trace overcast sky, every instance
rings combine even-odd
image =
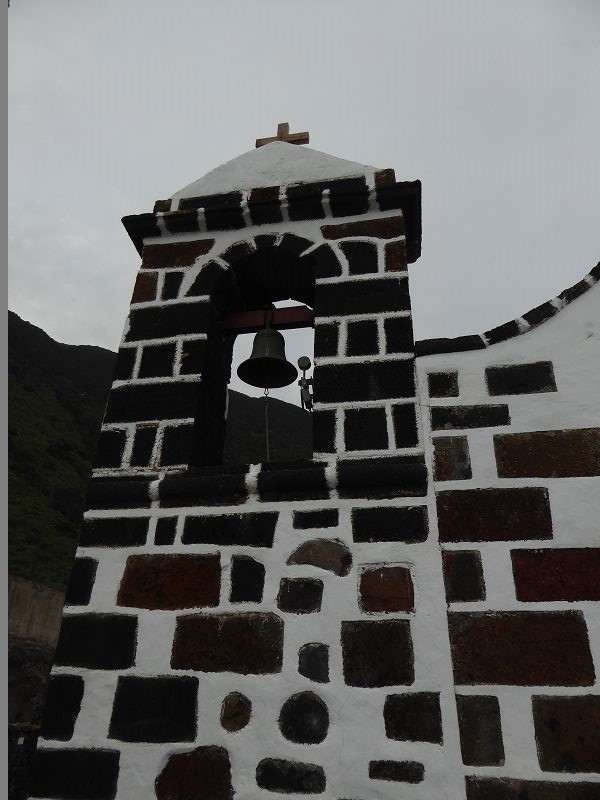
[[[423,255],[411,268],[411,291],[416,339],[479,332],[511,319],[579,280],[600,259],[600,3],[596,0],[251,0],[87,0],[11,0],[8,16],[9,64],[9,307],[59,341],[117,349],[140,259],[119,220],[125,215],[151,211],[154,200],[167,197],[220,164],[252,149],[256,137],[273,135],[279,121],[289,121],[292,130],[310,130],[310,148],[362,163],[395,168],[397,180],[420,178],[423,184]]]

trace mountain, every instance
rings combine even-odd
[[[8,494],[9,518],[8,549],[9,573],[61,590],[66,587],[79,535],[86,489],[116,358],[114,353],[100,347],[57,343],[40,329],[8,311]],[[264,425],[264,401],[231,391],[224,463],[255,463],[265,460]],[[312,426],[310,414],[296,406],[273,399],[269,399],[269,420],[271,461],[289,461],[312,456]]]

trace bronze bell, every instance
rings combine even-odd
[[[257,332],[254,339],[251,356],[239,365],[237,372],[238,377],[246,383],[259,388],[280,388],[293,383],[298,374],[294,365],[287,361],[285,355],[285,341],[283,335],[273,328],[268,327]]]

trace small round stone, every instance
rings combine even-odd
[[[224,729],[230,732],[235,732],[240,730],[247,725],[251,717],[252,705],[251,701],[239,692],[232,692],[226,696],[222,704],[221,711],[221,724]]]
[[[322,742],[327,736],[329,724],[329,716],[327,706],[314,692],[306,691],[291,696],[282,707],[279,718],[279,726],[284,737],[292,742],[304,744],[316,744]]]

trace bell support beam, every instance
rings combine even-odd
[[[271,328],[282,330],[309,327],[314,326],[314,312],[306,306],[292,306],[290,307],[272,309],[270,322]],[[250,311],[236,312],[225,317],[221,324],[222,329],[238,333],[253,333],[265,328],[265,309],[258,309]]]

